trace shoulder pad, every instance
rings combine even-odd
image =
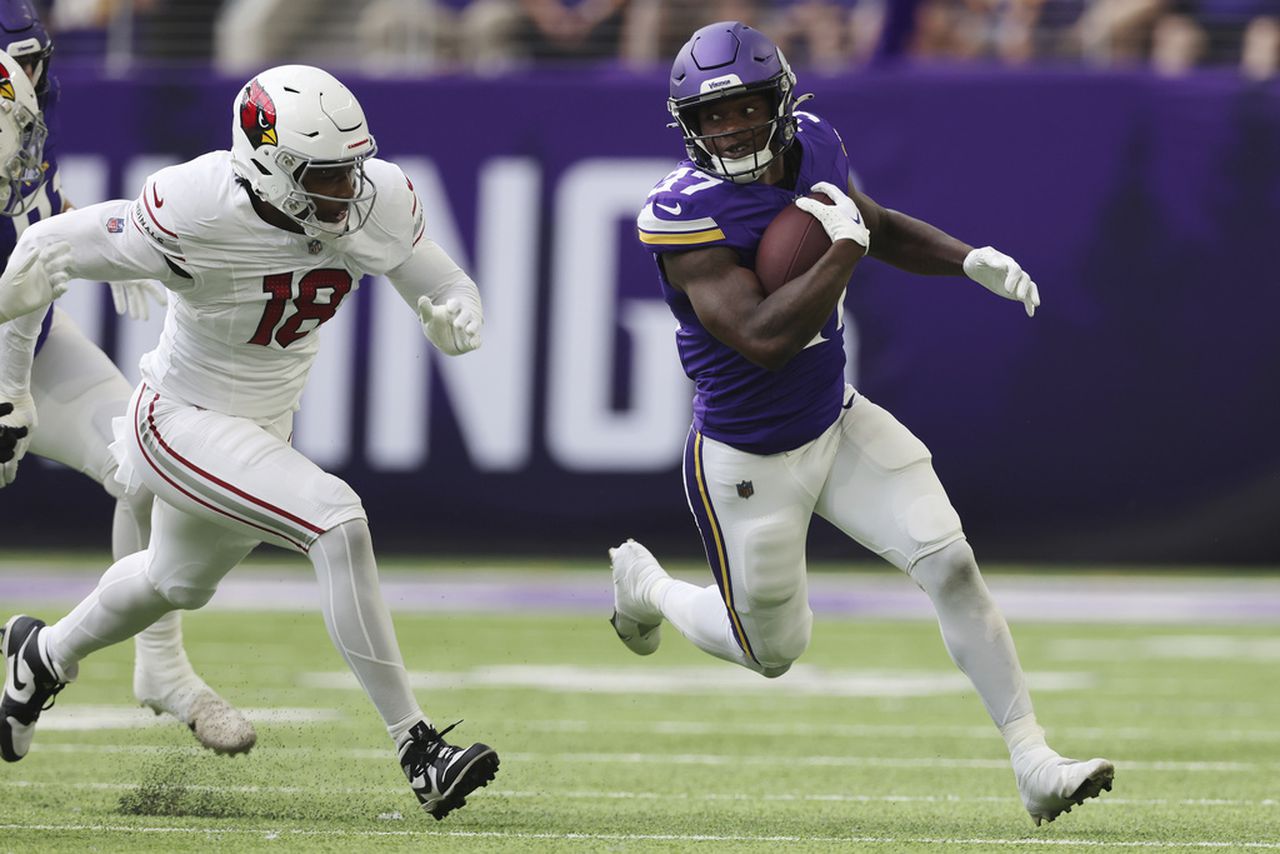
[[[642,243],[653,248],[668,247],[687,247],[724,241],[725,235],[715,218],[722,208],[726,191],[733,185],[723,179],[688,166],[681,166],[671,173],[652,190],[637,218],[638,237]]]

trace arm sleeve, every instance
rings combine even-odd
[[[31,373],[35,348],[40,332],[45,312],[33,311],[0,326],[0,395],[11,397],[29,393]]]
[[[8,262],[10,267],[20,264],[41,246],[62,240],[71,247],[72,254],[68,272],[71,277],[97,281],[113,281],[144,278],[156,279],[168,286],[179,284],[180,278],[151,240],[143,234],[131,217],[132,201],[116,200],[68,211],[33,224],[23,232]]]
[[[421,239],[408,259],[386,274],[388,278],[401,296],[416,313],[420,296],[427,296],[437,305],[451,298],[457,298],[465,307],[482,316],[482,308],[479,291],[473,280],[431,239]]]

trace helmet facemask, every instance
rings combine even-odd
[[[771,81],[769,86],[741,87],[720,92],[713,98],[697,98],[689,106],[670,100],[669,108],[684,138],[688,156],[702,168],[736,183],[750,183],[760,178],[772,163],[789,145],[795,135],[795,119],[791,109],[790,87],[784,80],[780,86]],[[719,133],[701,133],[699,115],[703,106],[743,95],[764,91],[773,103],[771,118],[758,125]],[[717,153],[717,141],[742,135],[752,134],[753,151],[741,157],[734,158]]]
[[[310,161],[299,153],[286,149],[279,149],[275,161],[292,176],[292,185],[282,200],[271,203],[297,222],[310,237],[324,236],[335,237],[359,230],[366,224],[377,193],[376,186],[365,172],[364,161],[376,153],[376,146],[365,155],[345,161]],[[350,197],[327,195],[305,189],[305,179],[311,171],[349,168],[352,172],[353,193]],[[330,202],[345,203],[347,215],[334,223],[318,217],[320,204]]]

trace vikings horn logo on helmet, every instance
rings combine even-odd
[[[255,150],[263,145],[277,145],[276,110],[273,100],[255,78],[245,89],[245,94],[240,106],[240,126]]]

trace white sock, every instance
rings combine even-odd
[[[684,636],[701,649],[716,657],[756,670],[757,666],[749,660],[737,642],[724,601],[716,585],[701,587],[676,579],[669,579],[656,584],[652,598],[664,617]]]
[[[1000,727],[1000,731],[1007,745],[1012,761],[1016,765],[1021,756],[1026,755],[1028,751],[1033,751],[1041,749],[1049,750],[1044,737],[1044,730],[1038,725],[1034,712],[1014,720]]]
[[[945,646],[956,665],[967,675],[979,694],[989,714],[999,728],[1032,714],[1032,706],[1025,680],[1008,626],[986,587],[967,542],[959,541],[938,552],[920,559],[908,573],[929,596],[936,611]]]
[[[181,719],[186,720],[190,704],[205,686],[193,670],[183,647],[180,610],[175,609],[163,615],[154,623],[135,636],[135,668],[145,677],[140,681],[135,674],[134,689],[143,688],[145,693],[161,692],[171,695],[165,705]],[[151,494],[143,491],[118,498],[113,518],[112,539],[113,556],[117,561],[129,555],[146,549],[150,534]],[[165,698],[147,696],[139,700],[160,700]]]
[[[383,719],[392,738],[398,742],[413,725],[425,717],[412,693],[387,607],[380,593],[377,570],[368,526],[364,520],[351,520],[323,533],[311,547],[310,555],[320,583],[324,620],[332,640]]]
[[[48,649],[52,660],[65,671],[71,672],[82,658],[98,650],[131,637],[173,609],[173,605],[159,594],[146,576],[146,552],[139,552],[119,560],[103,575],[94,591],[64,617],[48,628]]]
[[[194,671],[183,648],[180,611],[176,610],[167,613],[135,637],[135,667],[134,690],[139,700],[160,702],[165,709],[184,722],[189,722],[191,705],[208,687]]]

